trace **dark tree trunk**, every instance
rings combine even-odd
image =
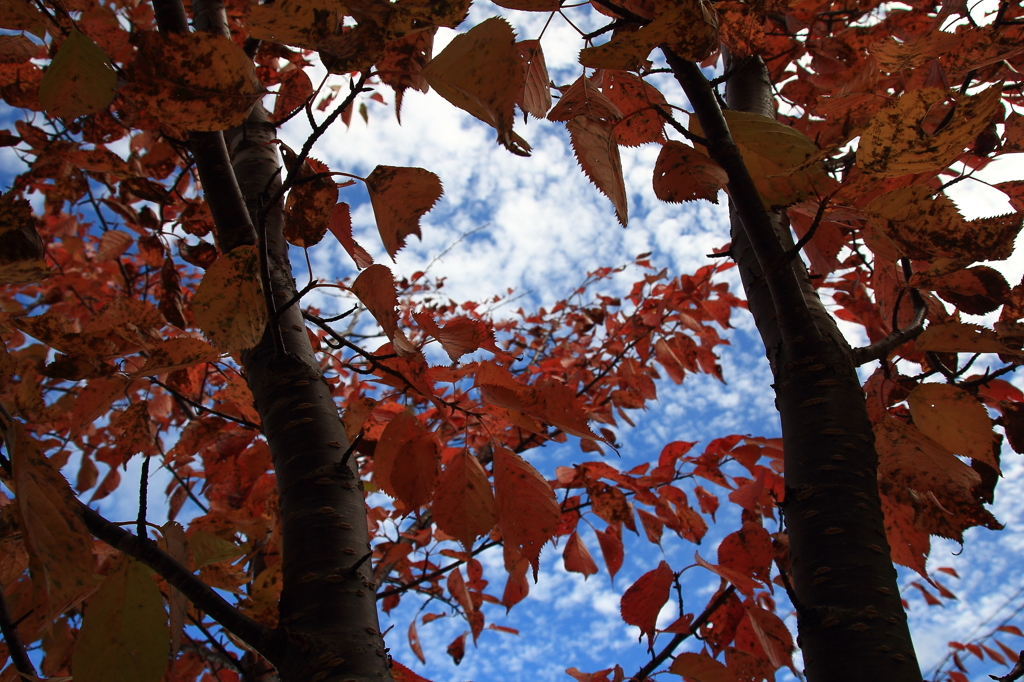
[[[669,62],[691,102],[708,142],[709,154],[729,172],[732,222],[732,255],[738,264],[745,292],[772,369],[784,443],[786,493],[783,507],[789,539],[792,589],[806,674],[810,682],[861,682],[865,680],[920,682],[921,678],[886,539],[877,482],[878,459],[863,392],[849,346],[813,288],[801,259],[786,256],[794,242],[781,214],[766,212],[725,126],[716,98],[696,66],[668,53]],[[727,82],[727,103],[733,109],[775,117],[774,102],[767,70],[759,59],[748,60]]]

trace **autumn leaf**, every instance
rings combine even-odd
[[[737,682],[738,678],[726,665],[716,660],[705,653],[698,653],[684,652],[677,655],[669,669],[671,673],[682,676],[694,682]]]
[[[660,200],[673,203],[703,199],[718,204],[718,193],[728,182],[728,176],[722,168],[705,154],[688,145],[674,141],[668,141],[662,148],[654,168],[654,192]]]
[[[517,97],[516,103],[522,111],[541,119],[545,117],[552,104],[552,100],[550,92],[550,80],[547,69],[542,48],[539,40],[526,40],[516,43],[519,51],[525,75],[521,93]]]
[[[919,88],[906,93],[891,107],[878,112],[862,135],[857,152],[857,164],[865,172],[886,177],[940,170],[950,165],[989,123],[1001,108],[1001,87],[993,86],[975,96],[966,96],[957,102],[952,120],[938,133],[929,134],[923,124],[931,106],[946,98],[948,93],[938,88]]]
[[[736,571],[770,586],[771,578],[770,574],[774,555],[771,539],[767,530],[758,524],[745,523],[741,530],[731,533],[724,538],[718,548],[718,559],[720,566]]]
[[[493,471],[498,520],[506,548],[527,559],[533,566],[536,575],[540,553],[544,544],[552,538],[558,525],[560,514],[553,491],[548,483],[532,466],[516,453],[499,446],[494,449]]]
[[[396,309],[398,302],[393,275],[388,267],[378,264],[374,264],[367,267],[356,279],[351,289],[379,323],[385,334],[393,343],[396,349],[402,354],[410,354],[417,351],[403,331],[398,328],[398,317]]]
[[[598,530],[595,531],[610,577],[613,579],[622,566],[624,559],[624,548],[622,538],[622,531],[620,525],[609,525],[604,531]]]
[[[992,422],[984,406],[972,395],[964,390],[948,384],[923,383],[913,389],[907,399],[914,425],[923,433],[953,453],[979,460],[999,472],[999,461],[993,449]]]
[[[424,427],[414,415],[406,410],[395,415],[384,430],[374,451],[374,482],[386,493],[402,503],[409,513],[431,500],[438,481],[440,446],[436,436]]]
[[[328,166],[314,159],[307,159],[302,165],[298,174],[297,183],[289,192],[285,208],[284,236],[289,243],[301,247],[310,247],[320,242],[328,228],[331,212],[338,200],[338,187],[331,177],[320,177],[321,174],[329,173]]]
[[[717,43],[717,19],[712,9],[700,0],[687,0],[670,6],[650,23],[634,32],[617,33],[612,40],[600,46],[584,48],[580,53],[579,61],[584,67],[627,71],[636,71],[644,66],[651,52],[656,46],[665,45],[684,59],[699,62],[704,60]]]
[[[255,73],[252,61],[239,46],[227,38],[210,32],[184,33],[161,33],[149,31],[140,33],[137,55],[128,68],[129,82],[118,91],[136,112],[143,112],[181,130],[209,131],[222,130],[242,124],[252,107],[263,95],[263,89]]]
[[[575,530],[569,537],[563,551],[563,558],[564,566],[567,571],[579,573],[583,574],[585,578],[598,572],[598,568],[585,544],[582,539]]]
[[[179,369],[199,364],[216,361],[220,356],[220,352],[214,347],[200,339],[184,336],[164,340],[148,349],[145,364],[139,369],[132,373],[132,377],[151,376],[168,373]]]
[[[83,115],[106,109],[113,100],[117,83],[117,75],[111,67],[108,55],[88,37],[73,26],[44,74],[39,91],[39,102],[50,115],[70,120]]]
[[[699,553],[695,552],[695,562],[700,566],[714,573],[735,586],[738,591],[749,597],[753,595],[754,590],[758,587],[757,583],[743,570],[737,570],[727,565],[714,565],[702,558]]]
[[[883,493],[881,498],[886,534],[893,562],[911,568],[927,579],[926,560],[930,551],[930,539],[928,533],[922,531],[915,526],[915,514],[913,509],[902,504]]]
[[[1020,351],[1014,350],[995,332],[973,324],[953,322],[947,322],[929,326],[915,341],[915,347],[919,350],[942,352],[1000,353],[1019,355]]]
[[[789,630],[779,616],[756,605],[747,605],[747,615],[756,637],[767,655],[770,662],[775,669],[785,666],[795,671],[792,663],[793,643]]]
[[[628,221],[627,210],[627,198],[621,162],[613,126],[610,122],[602,121],[584,116],[579,116],[567,122],[574,153],[580,166],[597,188],[611,200],[619,223],[625,227]]]
[[[344,8],[331,0],[281,0],[272,4],[254,5],[248,8],[247,25],[253,37],[258,39],[316,50],[332,36],[336,28],[340,28],[345,14]]]
[[[262,338],[268,317],[259,274],[259,258],[256,246],[239,246],[219,258],[206,272],[191,302],[196,323],[206,336],[223,352],[236,352],[254,347]]]
[[[665,561],[661,561],[657,568],[642,575],[623,595],[620,601],[620,612],[624,622],[638,627],[651,640],[654,635],[658,614],[668,599],[674,579],[673,571]]]
[[[210,532],[199,529],[190,536],[187,543],[192,554],[192,565],[195,570],[217,563],[231,560],[243,555],[247,550],[246,546],[241,547]]]
[[[663,95],[658,90],[635,75],[624,71],[603,70],[599,74],[601,91],[618,109],[622,114],[622,119],[615,124],[615,136],[618,144],[630,147],[663,140],[664,120],[659,112],[666,110],[667,103]]]
[[[549,121],[571,121],[580,116],[604,122],[616,122],[622,119],[623,115],[616,104],[601,92],[595,79],[584,76],[580,76],[562,95],[555,106],[546,114]]]
[[[486,473],[476,458],[466,450],[460,450],[447,465],[435,492],[432,506],[434,518],[439,528],[460,541],[468,551],[477,538],[485,535],[494,527],[497,516],[496,502]]]
[[[366,179],[366,183],[381,239],[388,253],[394,261],[396,253],[404,247],[406,239],[410,234],[420,237],[419,218],[431,209],[444,192],[439,178],[434,173],[420,168],[403,168],[378,165]]]
[[[358,269],[364,269],[373,264],[372,256],[360,245],[354,239],[352,233],[352,224],[349,205],[341,201],[331,209],[328,221],[328,227],[331,232],[338,240],[346,251],[352,258]]]
[[[13,473],[13,479],[21,526],[29,556],[33,590],[39,603],[45,604],[47,618],[51,620],[90,592],[96,584],[92,538],[77,510],[77,501],[68,483],[41,451],[39,445],[19,422],[15,422],[7,437]]]
[[[151,578],[151,570],[132,559],[125,558],[115,570],[109,573],[97,593],[89,603],[72,657],[72,669],[75,680],[82,682],[157,682],[162,678],[169,651],[169,632],[159,589]]]
[[[513,131],[514,111],[517,96],[526,81],[514,32],[509,24],[502,18],[494,17],[484,21],[466,33],[458,35],[424,68],[422,75],[439,94],[454,105],[466,111],[497,130],[499,143],[514,153],[527,156],[530,146]]]
[[[968,492],[981,481],[979,474],[947,450],[928,438],[916,427],[886,416],[875,426],[880,472],[888,481],[924,492],[932,491],[941,500],[944,495]]]

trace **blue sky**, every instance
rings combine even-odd
[[[621,149],[631,217],[628,229],[618,227],[610,202],[578,170],[563,125],[533,120],[515,129],[535,147],[532,158],[514,157],[494,142],[494,131],[435,95],[408,91],[399,126],[391,107],[369,102],[369,125],[354,115],[350,130],[338,123],[312,152],[332,169],[366,176],[377,164],[426,167],[441,176],[446,195],[422,221],[423,241],[413,238],[392,264],[380,245],[364,190],[359,184],[342,190],[341,199],[352,205],[356,239],[400,276],[422,269],[465,234],[484,226],[431,265],[431,275],[447,277],[445,292],[456,301],[479,300],[514,289],[523,297],[513,307],[547,305],[567,295],[592,268],[629,262],[638,253],[651,251],[654,264],[676,274],[691,272],[708,262],[705,254],[729,241],[725,208],[704,202],[679,206],[656,201],[650,178],[659,146]],[[417,627],[428,662],[420,665],[408,646],[405,630],[421,604],[407,598],[381,626],[395,626],[386,639],[396,659],[435,682],[470,680],[501,682],[567,681],[566,667],[592,671],[621,663],[627,675],[636,672],[648,656],[635,628],[625,625],[618,614],[618,597],[638,577],[665,558],[676,571],[692,563],[694,550],[714,561],[716,543],[736,526],[736,514],[725,506],[700,547],[666,534],[661,549],[627,534],[626,562],[613,584],[608,578],[593,532],[581,533],[602,571],[586,580],[561,568],[561,549],[545,548],[540,579],[527,599],[506,616],[500,607],[487,610],[488,621],[520,630],[519,636],[484,630],[478,650],[471,647],[457,668],[444,650],[467,626],[451,616]],[[1002,532],[969,531],[964,547],[936,541],[929,567],[953,566],[962,578],[944,581],[961,599],[930,608],[912,591],[907,593],[912,627],[922,667],[926,672],[946,654],[946,641],[962,638],[995,614],[992,627],[1024,602],[1024,512],[1018,502],[1024,495],[1024,462],[1005,449],[1004,474],[992,511],[1008,528]],[[659,382],[659,401],[636,416],[637,428],[620,431],[621,460],[610,454],[605,461],[624,468],[656,458],[662,446],[673,440],[702,441],[734,433],[779,436],[767,363],[749,315],[736,314],[727,336],[732,345],[719,348],[726,384],[704,376],[689,376],[683,386]],[[575,61],[580,42],[573,29],[556,18],[543,35],[543,47],[554,82],[569,84],[582,73]],[[329,235],[309,252],[315,278],[330,279],[354,275],[354,266],[339,244]],[[971,217],[1006,212],[998,194],[973,181],[956,185],[954,197]],[[544,474],[553,478],[554,467],[594,459],[571,442],[530,451],[526,457]],[[118,493],[98,505],[110,519],[134,518],[139,461],[131,462]],[[538,37],[547,16],[505,11],[483,1],[474,6],[467,27],[497,12],[508,17],[522,39]],[[699,611],[718,584],[708,572],[698,569],[686,572],[686,610]],[[167,474],[157,470],[150,485],[151,520],[158,521]],[[1018,158],[997,164],[988,174],[999,179],[1024,179],[1024,163]],[[486,575],[499,595],[502,575],[500,551],[482,555]],[[300,116],[283,128],[279,137],[297,150],[308,132]],[[1024,271],[1024,257],[1017,256],[1008,263],[996,264],[1014,284]],[[639,272],[634,267],[602,292],[621,293]],[[973,680],[998,670],[968,658]],[[339,309],[339,303],[318,292],[310,300],[328,311]],[[10,149],[0,150],[0,173],[17,165]],[[665,77],[658,83],[673,103],[683,100]],[[442,29],[435,45],[435,54],[455,33]],[[577,22],[584,31],[600,26],[593,16]],[[296,279],[305,282],[301,255],[296,253]],[[1024,643],[1009,635],[1002,639],[1013,649],[1024,648]],[[846,327],[854,344],[862,342],[858,328]],[[661,623],[673,621],[675,613],[666,607]],[[735,274],[722,275],[738,291]],[[443,611],[437,604],[426,606],[423,613]],[[389,106],[394,101],[390,91],[382,89]],[[126,157],[126,148],[112,147]]]

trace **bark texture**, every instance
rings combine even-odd
[[[729,134],[714,94],[695,65],[667,55],[709,141],[709,152],[728,172],[732,219],[732,254],[738,265],[748,301],[771,364],[784,441],[786,493],[783,505],[790,545],[791,579],[806,675],[809,682],[852,682],[857,681],[920,682],[921,677],[889,552],[877,484],[877,456],[865,400],[849,346],[813,288],[801,259],[785,256],[794,243],[782,216],[764,209]],[[728,81],[726,98],[730,108],[775,117],[771,87],[766,68],[758,58],[745,62]]]

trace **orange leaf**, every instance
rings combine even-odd
[[[657,568],[644,574],[624,593],[620,601],[620,612],[625,623],[639,627],[650,640],[654,635],[658,615],[661,609],[668,600],[674,577],[670,567],[665,561],[661,561]]]
[[[439,528],[460,541],[467,550],[471,548],[476,538],[485,535],[493,528],[496,518],[496,504],[486,472],[475,457],[467,450],[462,450],[453,457],[446,467],[434,496],[433,509],[434,518]]]
[[[436,486],[438,477],[440,445],[435,435],[424,427],[410,411],[403,411],[393,417],[383,432],[374,452],[374,482],[388,495],[400,501],[410,511],[421,506],[430,500]]]
[[[901,504],[883,493],[881,499],[886,534],[893,562],[913,569],[927,579],[926,560],[930,550],[930,536],[915,526],[915,513],[912,508]]]
[[[618,106],[600,91],[595,79],[581,76],[562,95],[555,107],[550,110],[547,115],[548,120],[555,121],[570,121],[578,117],[582,116],[601,121],[616,122],[622,119],[623,115]]]
[[[565,546],[563,553],[564,566],[567,571],[580,573],[587,577],[598,572],[598,568],[585,544],[582,539],[575,530],[569,537]]]
[[[536,573],[541,547],[553,537],[561,515],[553,491],[547,481],[527,462],[517,454],[498,445],[494,450],[493,471],[499,523],[506,547],[529,560]]]
[[[618,107],[624,117],[615,125],[615,134],[618,144],[626,146],[638,146],[643,144],[662,140],[664,121],[658,111],[666,102],[665,98],[658,90],[635,75],[626,71],[607,70],[600,73],[601,92]]]
[[[379,166],[365,179],[379,232],[386,250],[393,260],[397,252],[405,246],[406,238],[413,234],[420,238],[419,218],[431,209],[444,192],[441,183],[437,175],[421,168]]]
[[[392,659],[390,662],[390,674],[396,682],[429,682],[431,681],[417,674],[407,667],[397,661]]]
[[[415,348],[398,326],[398,316],[396,310],[398,302],[393,275],[388,267],[378,264],[373,264],[366,268],[356,279],[351,289],[379,323],[385,334],[393,343],[397,351],[402,354],[410,354],[415,352]]]
[[[926,435],[953,453],[981,461],[999,472],[999,460],[993,449],[992,422],[985,408],[977,398],[964,390],[947,384],[923,383],[913,389],[908,398],[908,403],[915,425]]]
[[[627,199],[620,157],[612,123],[583,116],[578,116],[567,123],[575,156],[582,169],[599,190],[609,198],[615,208],[618,221],[624,227],[627,223]]]
[[[668,141],[664,145],[655,165],[654,174],[654,192],[660,200],[672,203],[701,199],[705,199],[718,204],[718,191],[724,188],[728,181],[728,176],[722,168],[705,154],[688,145],[675,141]]]
[[[340,202],[333,207],[329,216],[328,227],[354,261],[358,269],[365,269],[374,263],[371,255],[360,245],[355,241],[352,235],[352,223],[348,203]]]

